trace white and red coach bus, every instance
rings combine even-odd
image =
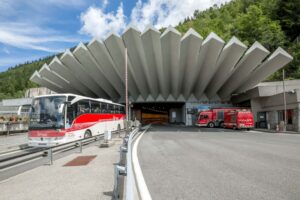
[[[106,131],[114,131],[124,129],[125,119],[125,108],[124,106],[105,99],[97,99],[71,94],[51,94],[37,97],[33,99],[30,115],[30,119],[28,137],[28,146],[34,146],[45,147],[57,145],[97,135],[102,134]]]

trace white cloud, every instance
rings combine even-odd
[[[43,51],[48,52],[60,52],[64,50],[62,49],[49,47],[51,42],[58,43],[64,42],[67,43],[77,43],[80,39],[68,36],[62,36],[55,33],[55,31],[49,30],[44,30],[38,27],[33,26],[28,24],[15,23],[7,24],[3,23],[2,25],[0,22],[0,43],[1,43],[19,48],[27,49],[31,49]]]
[[[10,53],[10,52],[5,46],[2,50],[4,53],[9,55]]]
[[[195,10],[203,10],[209,8],[215,4],[219,5],[226,2],[231,0],[187,0],[183,1],[171,0],[149,0],[145,2],[138,0],[135,6],[131,12],[130,18],[126,21],[123,12],[123,8],[122,3],[119,7],[116,13],[111,13],[113,12],[106,13],[104,8],[91,7],[85,12],[81,14],[81,19],[83,26],[80,31],[80,33],[88,34],[94,37],[102,39],[106,37],[111,30],[115,32],[120,33],[124,30],[127,25],[132,25],[138,28],[142,31],[148,24],[154,25],[157,29],[164,27],[177,25],[181,21],[188,17],[192,16]]]
[[[105,13],[103,8],[91,7],[86,11],[87,12],[82,13],[80,18],[83,24],[82,28],[80,29],[80,33],[86,34],[90,35],[95,38],[102,39],[107,36],[110,32],[118,33],[124,30],[126,26],[125,17],[124,13],[123,12],[123,6],[121,3],[120,5],[115,13],[111,12]]]

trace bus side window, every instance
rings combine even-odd
[[[101,103],[101,112],[103,113],[107,113],[107,104],[105,103]]]
[[[119,113],[118,114],[120,113],[120,106],[116,105],[115,106],[115,113]]]
[[[100,111],[100,104],[98,102],[92,101],[91,104],[91,112],[94,113],[99,113]]]
[[[90,112],[90,102],[87,100],[82,100],[78,102],[78,109],[77,116],[81,114],[88,113]]]
[[[76,103],[72,105],[68,105],[67,108],[67,112],[66,123],[65,128],[67,128],[71,127],[72,124],[76,116],[76,113],[75,112],[77,108],[77,103]]]
[[[124,106],[120,106],[120,112],[121,114],[125,114],[125,110]]]
[[[115,113],[114,106],[113,104],[109,104],[109,109],[110,113]]]

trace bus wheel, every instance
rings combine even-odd
[[[212,122],[211,121],[208,125],[209,128],[214,128],[214,123]]]
[[[93,136],[92,135],[90,130],[86,130],[84,134],[84,138],[88,138]]]

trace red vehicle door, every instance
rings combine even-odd
[[[212,119],[212,112],[208,111],[203,111],[201,112],[200,113],[198,119],[198,123],[195,125],[200,126],[207,126],[208,124]]]

